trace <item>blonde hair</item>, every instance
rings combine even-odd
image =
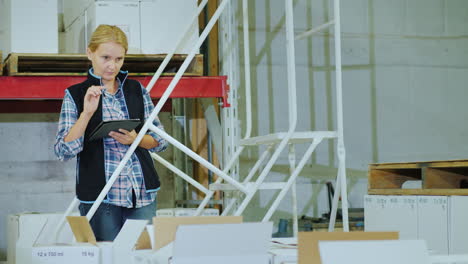
[[[127,38],[125,34],[119,27],[111,25],[107,25],[101,24],[96,28],[91,37],[88,47],[92,52],[96,51],[100,44],[110,42],[114,42],[121,45],[125,50],[126,54],[128,50],[128,42]]]

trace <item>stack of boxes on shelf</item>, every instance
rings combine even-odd
[[[2,61],[9,53],[15,52],[20,53],[58,53],[59,48],[58,33],[58,21],[57,17],[58,9],[58,0],[2,0],[0,3],[0,46],[3,51]]]
[[[400,231],[400,239],[422,239],[426,241],[430,253],[440,255],[468,254],[468,230],[466,226],[468,219],[468,189],[463,188],[468,178],[468,160],[449,161],[373,164],[369,168],[369,189],[364,201],[365,211],[365,231]]]
[[[182,36],[184,29],[188,28],[197,8],[197,0],[115,0],[111,1],[93,0],[83,0],[63,1],[63,17],[65,33],[59,37],[59,0],[1,0],[0,5],[0,46],[3,52],[2,62],[11,53],[85,53],[88,40],[94,29],[100,24],[118,25],[127,35],[129,39],[129,53],[138,54],[159,54],[168,53]],[[188,54],[198,39],[198,19],[190,27],[190,33],[183,40],[176,53],[181,54]]]
[[[84,53],[91,34],[99,24],[109,24],[119,26],[127,35],[129,39],[129,53],[140,54],[138,53],[151,54],[168,53],[174,46],[190,23],[196,11],[197,5],[197,0],[131,0],[121,1],[117,0],[111,1],[78,0],[76,1],[64,1],[64,15],[65,37],[64,53]],[[183,54],[188,54],[198,38],[198,19],[190,27],[190,32],[176,51],[176,53]]]

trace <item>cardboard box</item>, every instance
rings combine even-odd
[[[58,245],[50,246],[36,246],[32,248],[32,264],[80,264],[84,263],[91,264],[100,264],[100,249],[96,246],[91,245],[84,243],[77,243],[73,245],[66,245],[62,246]]]
[[[418,239],[418,211],[417,207],[418,205],[417,196],[397,196],[375,195],[365,195],[364,199],[365,217],[365,231],[376,231],[380,232],[385,231],[395,231],[399,232],[400,239]]]
[[[221,216],[213,217],[200,216],[196,217],[157,217],[153,218],[153,233],[152,240],[155,240],[152,251],[144,250],[140,250],[135,252],[133,260],[133,264],[162,263],[168,263],[169,259],[173,256],[173,242],[175,238],[178,226],[183,225],[197,225],[235,223],[242,223],[242,216]]]
[[[176,53],[181,54],[188,54],[196,43],[199,35],[197,19],[190,25],[197,8],[197,0],[156,0],[138,1],[134,0],[120,1],[103,1],[80,0],[76,1],[65,1],[64,6],[65,36],[65,53],[84,53],[91,35],[95,28],[100,24],[118,25],[126,33],[129,41],[129,53],[160,54],[169,53],[176,44],[186,28],[190,28],[188,35],[183,38]],[[199,54],[199,48],[195,51]]]
[[[321,241],[319,244],[321,260],[323,264],[347,264],[351,263],[368,264],[373,264],[377,263],[382,264],[426,264],[431,263],[426,246],[425,241],[421,240],[383,240],[379,241]]]
[[[31,263],[35,264],[44,263],[65,263],[116,264],[131,263],[135,250],[152,248],[149,241],[149,236],[145,228],[148,220],[127,220],[116,238],[113,242],[96,242],[95,236],[87,219],[83,216],[67,216],[69,227],[75,238],[76,242],[72,242],[72,236],[65,242],[58,243],[53,240],[49,240],[54,238],[54,229],[47,227],[48,219],[43,217],[23,217],[21,226],[23,227],[18,240],[16,250],[16,262],[8,262],[10,263],[27,264]],[[42,237],[49,238],[48,240],[41,239]]]
[[[165,209],[158,209],[156,212],[156,217],[173,217],[190,216],[194,216],[197,209],[195,208],[167,208]],[[215,208],[206,208],[202,210],[201,216],[219,216],[219,210]]]
[[[289,237],[285,238],[272,238],[272,242],[269,251],[272,256],[271,263],[274,264],[287,264],[291,263],[293,264],[297,264],[298,260],[297,238],[293,237]]]
[[[156,0],[152,1],[144,1],[140,2],[141,26],[141,52],[147,54],[156,54],[169,53],[183,35],[182,35],[189,26],[190,30],[184,38],[176,51],[177,54],[188,54],[196,43],[199,35],[198,27],[198,18],[191,24],[191,18],[195,15],[197,7],[197,0]],[[198,49],[195,53],[199,53]]]
[[[103,24],[115,25],[121,28],[127,36],[129,48],[127,53],[141,54],[140,29],[140,14],[139,2],[133,1],[94,1],[81,13],[76,18],[71,25],[65,28],[65,43],[70,46],[65,48],[65,53],[85,53],[87,45],[92,34],[98,25]],[[75,40],[79,45],[72,45]]]
[[[8,215],[7,222],[7,239],[8,243],[7,248],[7,263],[11,264],[18,263],[25,263],[23,259],[25,256],[30,261],[29,257],[31,252],[32,243],[48,243],[52,237],[44,236],[44,233],[50,233],[54,232],[56,226],[59,222],[63,215],[62,213],[51,213],[47,214],[35,213],[23,213],[21,214],[14,214]],[[74,238],[70,228],[65,225],[57,241],[61,243],[70,241]],[[18,252],[19,258],[17,261],[17,244],[20,251],[24,248],[29,252],[26,256],[20,252]],[[27,242],[29,246],[26,246],[22,243],[26,240],[33,242]],[[73,215],[78,215],[78,212],[74,212]],[[42,226],[44,231],[42,233],[41,231]],[[21,239],[20,243],[17,242]]]
[[[352,241],[363,240],[396,240],[400,237],[397,232],[299,232],[298,237],[298,264],[322,264],[319,249],[319,241],[347,241],[354,240]]]
[[[54,228],[47,228],[47,222],[50,222],[48,218],[37,218],[29,217],[23,219],[21,226],[23,226],[23,232],[21,232],[17,243],[16,252],[16,264],[25,264],[60,263],[69,263],[76,264],[80,263],[101,264],[100,259],[101,257],[100,250],[95,244],[85,243],[71,243],[71,238],[69,243],[57,243],[50,239],[54,239]],[[40,237],[45,237],[49,239],[41,241]]]
[[[147,220],[134,220],[128,219],[113,242],[105,242],[97,243],[95,236],[86,217],[82,216],[77,217],[66,217],[75,236],[76,241],[98,246],[101,250],[100,253],[102,257],[102,264],[122,264],[131,263],[134,256],[135,250],[146,249],[151,249],[151,247],[149,235],[146,230]]]
[[[153,217],[154,232],[155,244],[153,248],[157,250],[165,246],[174,241],[177,228],[180,225],[189,225],[210,224],[233,223],[242,223],[243,219],[241,216],[218,216],[214,217],[204,216],[198,217]]]
[[[468,231],[465,227],[468,220],[468,196],[395,196],[365,195],[365,231],[388,231],[392,230],[399,231],[401,239],[424,239],[427,243],[428,248],[430,253],[439,255],[456,254],[468,254]],[[413,203],[416,198],[416,204],[413,209]]]
[[[214,224],[190,225],[182,225],[178,227],[173,247],[173,253],[171,260],[171,264],[236,264],[240,263],[247,264],[270,264],[270,256],[268,253],[272,231],[272,222],[250,222],[248,223]]]
[[[426,241],[428,250],[429,250],[430,254],[444,255],[448,255],[449,251],[448,246],[448,202],[449,196],[418,196],[418,239],[422,239]]]
[[[14,52],[19,53],[58,53],[58,7],[57,0],[2,0],[0,3],[0,45],[3,51],[3,59],[10,53]],[[30,45],[33,40],[34,45]]]
[[[78,17],[82,16],[84,12],[89,6],[95,2],[102,2],[102,0],[67,0],[63,1],[63,16],[65,29],[66,28],[70,26],[75,22]],[[139,0],[112,0],[112,2],[130,2],[139,3]]]
[[[466,228],[468,221],[468,196],[450,196],[449,203],[448,233],[449,245],[449,255],[455,255],[468,254],[468,228]]]

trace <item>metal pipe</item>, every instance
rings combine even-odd
[[[262,221],[263,222],[269,221],[274,212],[277,208],[291,186],[295,181],[300,172],[303,168],[313,152],[317,146],[322,140],[324,138],[316,138],[309,147],[304,155],[301,159],[294,171],[291,175],[287,182],[285,187],[281,190],[280,194],[277,197],[264,217]]]
[[[250,46],[249,31],[248,8],[248,0],[243,0],[243,25],[244,47],[244,58],[245,78],[245,82],[246,112],[246,127],[245,138],[250,138],[252,127],[252,121],[251,98],[251,91],[250,58]]]
[[[236,216],[241,215],[253,197],[256,191],[264,180],[279,156],[280,154],[286,146],[293,134],[296,128],[297,122],[296,84],[295,71],[295,59],[294,34],[293,11],[293,4],[292,0],[285,0],[286,12],[286,26],[287,48],[287,62],[288,68],[287,72],[288,76],[288,100],[289,122],[289,129],[285,136],[281,141],[272,156],[255,183],[254,187],[249,192],[235,213]]]
[[[198,162],[225,180],[230,183],[243,192],[248,192],[247,188],[243,186],[237,181],[222,171],[211,163],[207,161],[196,153],[172,137],[161,129],[151,124],[150,127],[152,131],[153,131],[173,145]]]
[[[173,165],[167,161],[157,154],[155,153],[151,153],[152,158],[159,162],[163,165],[165,166],[177,175],[179,176],[191,184],[195,187],[202,192],[206,194],[210,191],[208,189],[192,178]]]
[[[250,171],[250,172],[243,182],[244,185],[248,183],[259,169],[264,160],[270,155],[274,145],[269,145],[266,151],[263,152],[261,156],[254,165]],[[222,215],[223,216],[228,214],[233,207],[236,201],[236,199],[231,199],[229,202],[227,207],[223,210]]]
[[[300,40],[309,36],[317,33],[333,25],[336,22],[333,20],[329,21],[329,22],[316,27],[308,31],[304,32],[300,34],[295,37],[296,40]]]
[[[298,223],[297,202],[297,195],[296,182],[294,178],[290,187],[291,189],[292,201],[293,227],[293,236],[297,238],[298,234]],[[289,145],[289,155],[288,155],[290,166],[290,177],[292,176],[295,170],[296,155],[295,154],[295,145],[291,143]],[[288,188],[287,186],[282,189]]]
[[[348,232],[349,230],[347,192],[347,180],[346,175],[345,154],[344,137],[343,128],[343,120],[342,75],[341,46],[341,27],[340,0],[334,0],[335,29],[334,27],[335,35],[335,62],[336,72],[335,76],[336,80],[336,84],[337,126],[338,139],[337,140],[337,154],[339,162],[339,170],[338,168],[339,175],[337,184],[341,185],[342,214],[343,222],[343,231]]]
[[[65,222],[66,222],[66,217],[70,215],[73,210],[74,209],[78,206],[79,202],[79,201],[76,196],[74,198],[66,210],[64,214],[56,227],[54,232],[55,236],[55,242],[58,242],[58,240],[60,233],[61,232]]]

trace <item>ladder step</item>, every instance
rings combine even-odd
[[[289,142],[297,144],[298,143],[303,143],[310,142],[316,138],[337,138],[337,131],[309,131],[307,132],[294,132]],[[261,136],[240,140],[240,144],[244,146],[262,145],[271,144],[277,144],[288,134],[284,132],[277,133]]]
[[[212,191],[219,191],[217,190],[226,191],[232,191],[239,190],[230,184],[226,183],[218,184],[210,184],[208,188]],[[286,186],[286,182],[265,182],[260,185],[259,189],[271,189],[269,190],[278,189],[282,189]],[[248,189],[253,188],[253,187],[255,183],[254,182],[250,182],[246,184],[247,188]]]

